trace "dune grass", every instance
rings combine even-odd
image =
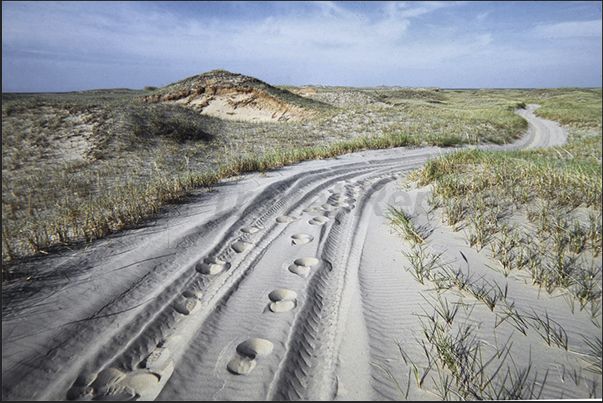
[[[561,122],[571,135],[568,144],[556,148],[511,152],[492,152],[468,149],[456,151],[430,161],[407,179],[421,186],[431,185],[433,191],[430,208],[442,210],[442,220],[456,231],[463,231],[468,246],[490,253],[500,264],[498,270],[506,278],[513,270],[530,272],[533,284],[551,293],[556,291],[566,299],[572,313],[587,310],[593,327],[601,329],[602,272],[600,262],[602,241],[601,90],[560,89],[556,90],[535,90],[526,94],[526,103],[539,103],[544,106],[536,111],[541,116]],[[468,272],[452,267],[420,236],[411,216],[400,209],[390,208],[390,223],[410,243],[410,251],[405,254],[408,263],[405,269],[422,284],[432,286],[436,294],[435,303],[428,301],[433,313],[427,310],[421,315],[424,338],[418,341],[427,361],[418,388],[423,388],[429,378],[437,396],[443,399],[541,399],[549,373],[539,375],[533,371],[531,359],[526,366],[517,365],[511,353],[512,339],[486,355],[487,344],[475,337],[477,329],[465,322],[452,326],[461,317],[468,318],[462,302],[449,303],[447,296],[452,289],[456,298],[460,295],[485,305],[496,317],[493,331],[506,323],[525,337],[533,331],[548,346],[572,352],[571,345],[581,341],[570,340],[567,331],[545,311],[522,312],[508,298],[506,284],[503,288],[494,281],[471,277]],[[586,371],[601,375],[601,338],[584,338],[581,345],[589,351],[583,354]],[[567,376],[577,388],[584,388],[585,397],[596,398],[598,385],[595,379],[586,385],[584,375],[575,369]],[[401,350],[402,360],[417,374],[419,365],[409,361],[407,354]],[[409,395],[409,386],[400,390],[406,399]],[[409,369],[408,386],[413,373]],[[465,265],[470,264],[461,252]],[[391,379],[401,375],[389,373]]]
[[[429,162],[418,175],[421,184],[434,183],[434,194],[445,202],[443,207],[448,224],[465,231],[468,244],[480,250],[489,246],[504,270],[529,269],[534,282],[551,292],[558,287],[570,288],[582,304],[598,301],[594,312],[600,310],[600,289],[601,269],[584,263],[601,254],[601,164],[593,161],[601,145],[601,136],[594,142],[589,139],[577,140],[569,147],[586,147],[592,149],[588,159],[570,158],[565,147],[533,152],[526,151],[507,153],[463,150]],[[528,226],[517,224],[517,214],[523,215]]]
[[[512,112],[523,105],[523,98],[529,91],[510,90],[488,91],[456,91],[409,89],[403,91],[339,89],[318,89],[314,97],[318,103],[336,97],[338,106],[323,109],[318,117],[304,122],[276,123],[258,123],[226,121],[197,113],[177,105],[143,103],[139,97],[162,90],[149,87],[141,91],[122,89],[60,94],[3,94],[3,281],[18,275],[18,264],[22,258],[51,252],[57,248],[89,242],[152,217],[166,204],[177,200],[196,188],[210,190],[219,180],[249,172],[267,170],[313,158],[328,158],[360,150],[406,146],[434,145],[447,147],[484,142],[509,143],[525,130],[525,121]]]
[[[448,224],[465,231],[468,245],[481,249],[488,247],[499,261],[502,271],[527,269],[531,274],[533,282],[550,292],[558,288],[569,290],[582,309],[588,305],[594,317],[601,313],[601,267],[590,263],[601,254],[602,213],[601,126],[601,96],[595,92],[589,104],[584,101],[585,96],[572,96],[582,107],[568,103],[571,94],[559,95],[565,102],[552,101],[543,112],[545,116],[563,118],[572,110],[574,119],[566,124],[572,135],[568,144],[560,147],[530,151],[506,152],[489,152],[474,150],[462,150],[431,161],[413,177],[423,185],[434,184],[434,196],[440,199]],[[524,220],[517,221],[517,216],[523,216]],[[592,119],[597,112],[599,120]]]

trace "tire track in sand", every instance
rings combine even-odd
[[[143,369],[140,363],[157,349],[164,348],[163,352],[171,352],[170,367],[186,354],[184,350],[192,333],[203,325],[210,313],[220,311],[220,299],[228,300],[230,294],[238,288],[238,281],[246,276],[246,271],[255,268],[253,256],[269,248],[271,241],[279,235],[278,227],[291,225],[278,223],[276,219],[282,215],[303,214],[303,208],[321,192],[338,182],[378,169],[398,167],[399,163],[395,158],[377,163],[356,163],[328,169],[319,169],[314,173],[287,179],[271,188],[271,199],[278,199],[281,203],[263,203],[267,196],[263,193],[250,202],[240,215],[227,212],[223,215],[234,224],[215,232],[216,226],[210,226],[218,240],[205,253],[189,262],[169,284],[145,306],[137,309],[124,308],[127,302],[115,301],[103,309],[103,315],[99,313],[97,324],[113,316],[120,318],[120,331],[108,328],[102,334],[102,343],[87,343],[87,363],[69,378],[66,374],[61,383],[55,378],[45,386],[45,395],[54,398],[107,398],[127,392],[135,397],[150,399],[156,397],[158,387],[123,391],[119,382],[111,382],[101,387],[92,387],[95,391],[91,395],[91,383],[82,381],[94,379],[105,370],[117,370],[133,376]],[[248,251],[238,252],[231,248],[235,242],[250,240],[254,246]],[[171,376],[172,368],[162,374],[153,374],[163,386]],[[54,356],[48,367],[55,367],[70,359]],[[422,150],[407,160],[419,165],[424,158]],[[79,333],[87,324],[82,322],[72,333]],[[28,379],[24,379],[21,384],[32,384],[33,375]],[[288,204],[280,200],[291,199],[294,194],[295,202]],[[259,235],[264,243],[251,238]],[[249,231],[249,227],[256,227],[259,231]],[[317,232],[311,236],[319,237],[322,232]],[[311,231],[294,231],[297,234]],[[74,351],[74,347],[70,346],[67,350]],[[197,294],[196,300],[189,297]],[[275,188],[281,192],[273,193]],[[186,239],[183,244],[189,246]]]
[[[375,207],[385,208],[381,189],[409,171],[423,165],[427,159],[440,153],[437,149],[403,149],[361,153],[342,160],[306,162],[309,169],[296,171],[262,188],[243,204],[194,222],[174,241],[176,254],[172,261],[165,259],[133,284],[94,315],[95,321],[82,320],[58,325],[65,330],[56,337],[58,344],[50,355],[33,355],[11,365],[12,375],[3,376],[5,398],[35,399],[126,399],[195,400],[326,399],[337,398],[352,382],[342,382],[349,361],[367,366],[371,358],[354,357],[348,340],[350,323],[365,327],[358,332],[374,338],[387,337],[387,327],[372,311],[373,286],[359,274],[363,268],[362,252]],[[375,357],[387,356],[366,336],[357,341]],[[376,372],[370,369],[358,376],[358,385],[375,385]],[[147,296],[147,303],[140,305],[141,296]],[[74,354],[80,358],[70,365]],[[362,300],[362,308],[358,308],[357,299]]]

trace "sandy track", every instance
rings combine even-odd
[[[266,176],[254,174],[217,186],[212,194],[201,193],[176,206],[152,224],[105,239],[84,250],[41,259],[37,281],[3,286],[2,350],[3,399],[139,398],[164,400],[365,399],[400,399],[399,391],[382,370],[403,374],[395,339],[413,341],[418,330],[413,309],[421,297],[415,280],[401,268],[400,239],[391,232],[384,214],[389,205],[420,206],[428,192],[403,192],[396,187],[401,177],[444,151],[434,148],[365,151],[335,159],[308,162],[268,172]],[[551,122],[537,122],[520,143],[523,149],[563,143],[566,134]],[[531,122],[535,121],[531,105],[523,116]]]
[[[536,117],[534,113],[540,106],[535,104],[528,104],[525,109],[520,109],[515,112],[529,122],[528,129],[526,135],[514,143],[509,145],[499,146],[485,146],[484,149],[499,150],[507,150],[530,149],[558,146],[564,144],[567,140],[567,133],[558,123]]]

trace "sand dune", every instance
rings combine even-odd
[[[58,399],[257,400],[274,399],[397,400],[403,397],[386,370],[405,380],[409,368],[404,364],[395,340],[408,351],[417,351],[413,359],[422,364],[416,341],[421,331],[417,319],[426,303],[420,293],[425,290],[403,267],[403,241],[389,227],[385,214],[389,205],[404,205],[417,211],[426,204],[429,189],[399,189],[400,178],[445,151],[437,148],[401,149],[360,152],[333,159],[306,162],[260,175],[248,174],[239,181],[222,183],[211,193],[199,193],[191,202],[179,205],[146,227],[111,236],[83,250],[45,258],[39,281],[23,288],[19,283],[3,288],[3,399]],[[430,237],[449,261],[460,261],[459,250],[472,268],[488,264],[488,256],[467,247],[461,235],[443,226],[432,229]],[[551,304],[550,312],[568,311],[561,300],[537,293],[520,279],[512,283],[512,294],[537,310],[544,304]],[[563,143],[565,133],[540,120],[521,142],[522,149]],[[569,329],[578,329],[585,315],[555,317]],[[565,351],[555,352],[557,362],[569,368],[575,364]],[[551,376],[552,394],[565,389],[558,377]],[[472,320],[489,320],[488,312],[475,308]],[[418,389],[411,398],[432,399],[433,395]],[[534,362],[546,348],[532,345]],[[535,119],[529,108],[525,115],[532,123]],[[482,336],[495,344],[491,334]],[[565,396],[578,393],[569,388]]]
[[[311,108],[305,108],[285,100],[278,96],[273,95],[267,88],[271,88],[273,93],[282,91],[252,77],[221,71],[216,71],[197,76],[193,76],[176,83],[164,87],[164,92],[143,97],[143,101],[152,103],[161,102],[175,103],[189,107],[201,113],[223,119],[243,121],[266,122],[301,121],[317,115],[317,111]],[[293,93],[289,94],[294,97]]]

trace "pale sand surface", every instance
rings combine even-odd
[[[505,323],[492,332],[495,315],[484,305],[466,301],[474,309],[459,313],[459,318],[478,325],[478,337],[490,346],[500,345],[513,336],[513,359],[520,368],[530,362],[540,378],[549,370],[542,398],[586,397],[589,380],[598,380],[597,396],[601,397],[601,376],[589,373],[580,357],[584,349],[581,336],[595,336],[587,311],[571,312],[564,299],[537,289],[520,271],[506,278],[489,268],[498,265],[488,252],[469,248],[462,233],[452,231],[437,217],[426,218],[428,189],[401,189],[400,183],[407,173],[445,151],[437,148],[399,149],[359,152],[334,159],[311,161],[222,183],[211,193],[200,192],[141,228],[127,231],[94,243],[84,249],[42,258],[33,263],[38,272],[34,281],[18,282],[3,287],[2,345],[3,399],[61,400],[79,398],[132,398],[166,400],[261,400],[272,399],[401,400],[403,396],[384,370],[389,371],[406,386],[409,368],[401,358],[396,340],[420,369],[427,366],[418,341],[423,337],[419,317],[429,310],[430,286],[420,284],[404,269],[408,264],[402,252],[410,248],[390,227],[385,213],[389,205],[404,207],[431,229],[426,241],[448,263],[470,269],[472,273],[508,284],[508,299],[525,312],[547,313],[568,332],[570,351],[547,345],[536,331],[524,336]],[[564,143],[567,134],[557,126],[540,120],[520,142],[523,149]],[[409,399],[435,399],[428,389],[410,388]],[[586,380],[579,387],[569,380],[571,370],[581,371]],[[524,116],[534,120],[531,105]]]
[[[314,111],[283,102],[269,95],[262,91],[257,91],[243,92],[233,89],[219,91],[219,94],[209,95],[205,94],[197,95],[197,94],[175,101],[166,101],[190,106],[197,110],[201,113],[223,119],[244,121],[261,122],[294,121],[303,120],[318,114]]]

